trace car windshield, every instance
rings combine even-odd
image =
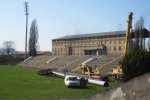
[[[69,81],[70,80],[74,81],[77,80],[77,77],[69,77]]]

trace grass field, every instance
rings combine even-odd
[[[70,98],[75,100],[81,98],[90,96],[94,94],[102,91],[108,88],[100,86],[88,84],[88,88],[86,89],[72,88],[68,88],[64,86],[64,83],[63,78],[54,76],[41,76],[37,74],[38,70],[36,69],[26,68],[22,67],[10,66],[6,66],[0,65],[0,100],[58,100],[62,98]],[[113,83],[112,85],[114,85]]]

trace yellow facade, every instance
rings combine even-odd
[[[105,54],[112,55],[120,55],[124,53],[125,35],[125,31],[117,31],[119,32],[115,32],[95,33],[91,34],[75,35],[62,37],[57,39],[53,39],[52,42],[52,53],[55,55],[101,55]]]

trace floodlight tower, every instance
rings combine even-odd
[[[25,41],[25,58],[27,58],[27,33],[28,27],[27,29],[28,25],[28,18],[29,12],[28,14],[29,9],[28,2],[24,2],[25,8],[26,21],[26,28]]]

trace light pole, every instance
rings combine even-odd
[[[28,14],[29,7],[28,9],[29,5],[28,7],[28,2],[25,2],[24,5],[25,5],[25,9],[26,21],[26,28],[25,41],[25,60],[27,57],[27,32],[28,22],[28,18],[29,12]]]

